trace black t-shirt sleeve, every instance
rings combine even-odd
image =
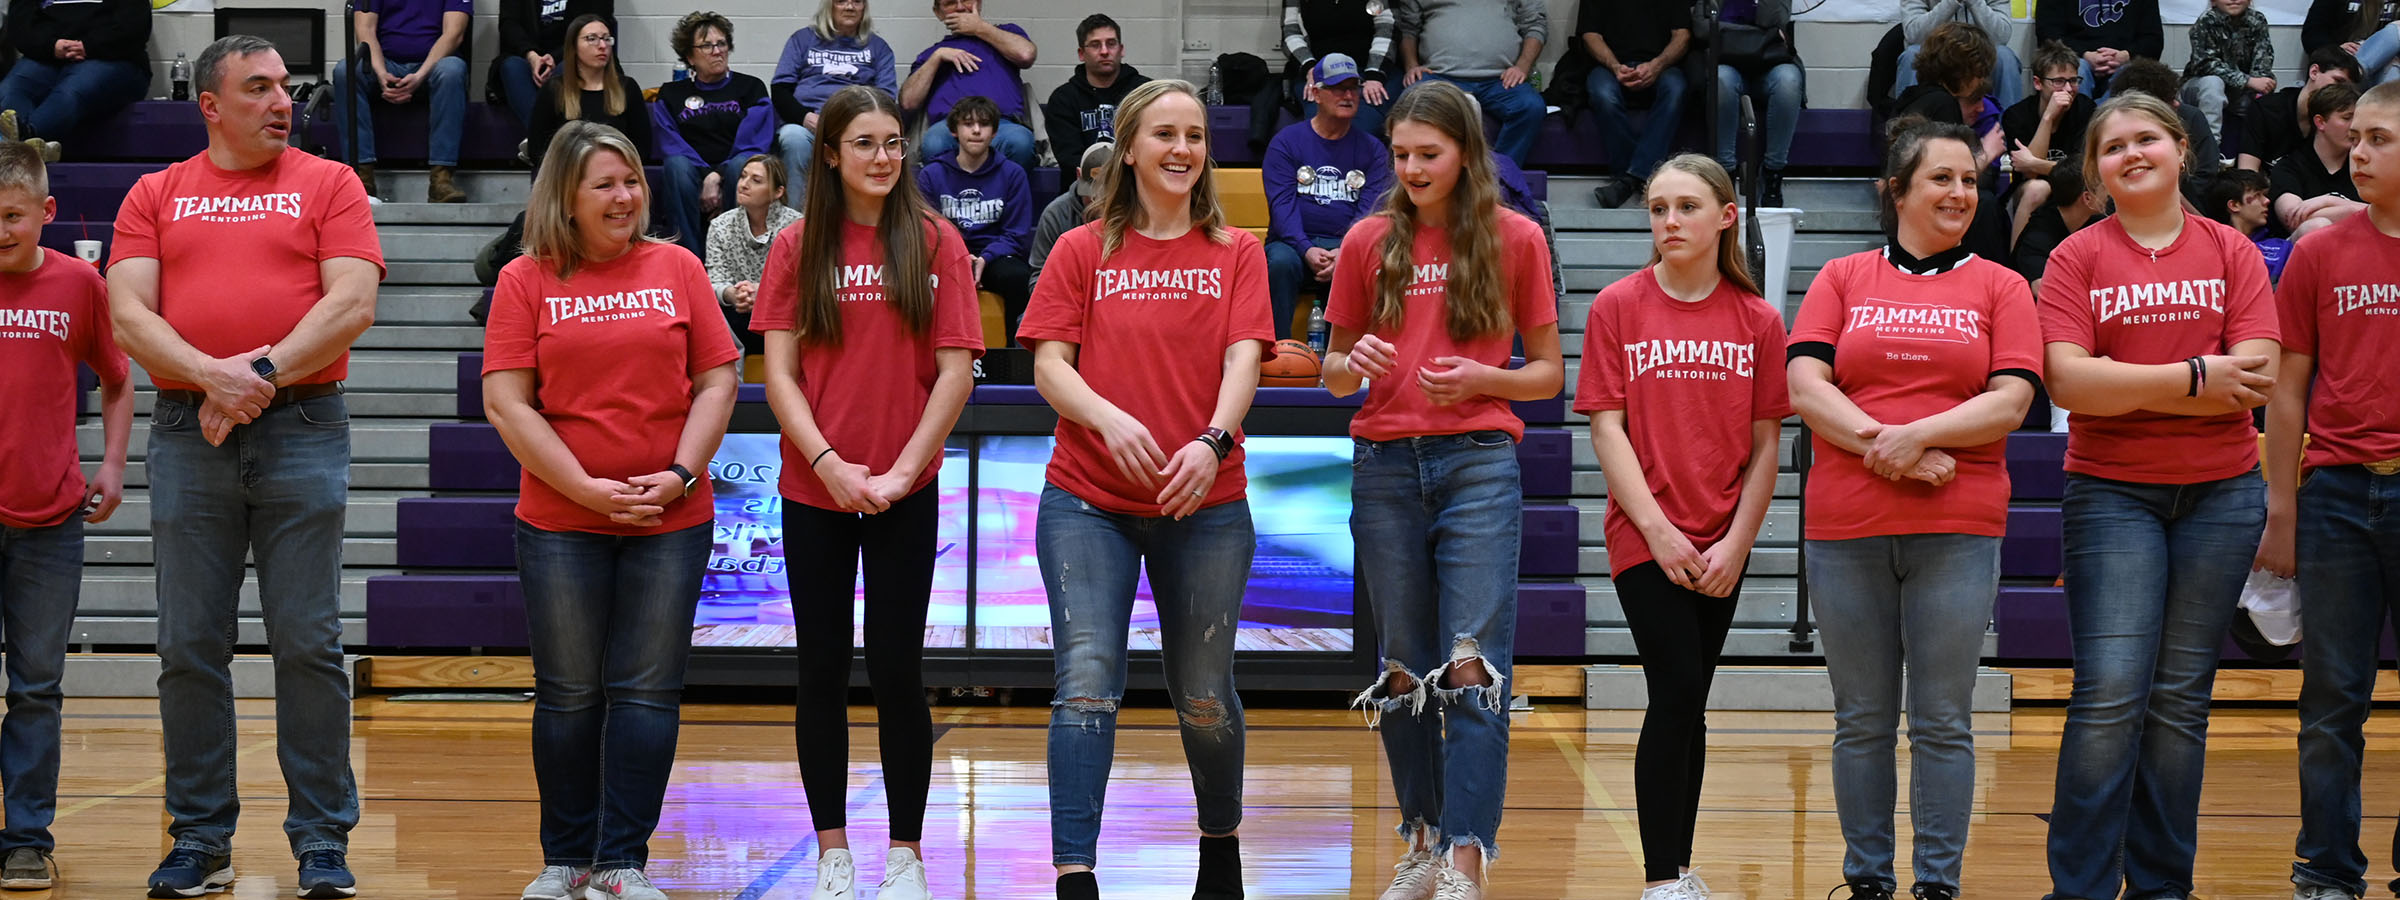
[[[2045,206],[2031,215],[2013,250],[2012,267],[2018,274],[2030,281],[2042,278],[2051,254],[2066,236],[2064,223],[2054,207]]]

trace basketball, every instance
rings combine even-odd
[[[1270,355],[1262,362],[1261,386],[1314,387],[1320,383],[1320,361],[1304,342],[1293,339],[1285,339],[1277,342],[1271,349]]]

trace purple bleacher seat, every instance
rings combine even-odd
[[[517,145],[526,138],[525,129],[504,106],[471,100],[467,107],[460,158],[461,165],[519,166]],[[378,165],[424,162],[427,151],[429,106],[420,102],[397,106],[377,103],[371,104],[375,125]],[[311,141],[332,151],[342,119],[337,106],[328,106],[324,117],[310,125],[309,134]],[[654,148],[640,148],[646,157],[655,155]]]
[[[1537,656],[1579,657],[1586,654],[1586,592],[1582,585],[1574,583],[1520,583],[1517,587],[1518,608],[1514,651],[1518,657]]]
[[[404,498],[398,502],[396,562],[402,567],[485,568],[514,568],[514,496],[458,497]]]
[[[2027,431],[2017,431],[2009,437],[2006,449],[2006,465],[2011,484],[2012,498],[2017,501],[2040,500],[2056,500],[2062,498],[2065,481],[2063,462],[2067,435],[2058,433]]]
[[[2059,587],[2003,585],[1999,590],[1995,606],[1994,618],[1997,637],[1997,657],[2015,660],[2072,660],[2072,647],[2064,589]]]
[[[1517,448],[1523,495],[1531,497],[1566,497],[1572,493],[1573,437],[1568,431],[1554,428],[1528,428]]]
[[[63,162],[48,166],[51,194],[58,202],[57,220],[50,227],[77,220],[111,222],[139,177],[163,169],[165,164],[157,162]]]
[[[1578,513],[1575,507],[1565,504],[1546,504],[1526,503],[1523,509],[1519,574],[1541,576],[1573,576],[1578,568]]]
[[[437,491],[492,490],[514,492],[520,484],[521,467],[502,440],[496,428],[485,422],[435,423],[428,428],[428,487]]]
[[[371,577],[367,585],[367,643],[384,647],[522,647],[528,644],[527,623],[519,578],[513,574],[410,574]]]
[[[189,158],[206,149],[207,141],[204,122],[195,101],[145,100],[134,103],[108,118],[87,127],[73,140],[64,142],[65,158],[71,162],[145,160],[171,161]]]
[[[481,372],[484,354],[479,351],[459,353],[457,363],[456,388],[457,398],[457,413],[461,418],[480,419],[484,418],[484,406],[481,385]]]
[[[113,244],[113,221],[67,221],[62,219],[43,226],[39,245],[70,255],[74,255],[74,241],[86,239],[97,240],[103,244],[103,260]]]
[[[2006,535],[2002,545],[2001,574],[2006,577],[2054,578],[2063,570],[2063,524],[2060,510],[2055,507],[2020,507],[2009,510]]]

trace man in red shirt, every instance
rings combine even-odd
[[[2267,412],[2267,518],[2256,565],[2296,579],[2307,604],[2299,737],[2301,820],[2294,867],[2295,897],[2325,900],[2364,896],[2368,858],[2359,850],[2362,727],[2369,714],[2387,608],[2399,600],[2383,573],[2400,566],[2400,534],[2381,516],[2386,497],[2400,490],[2400,398],[2390,388],[2400,381],[2400,358],[2388,350],[2400,337],[2400,83],[2386,83],[2366,93],[2356,104],[2347,164],[2365,209],[2296,244],[2279,287],[2278,302],[2283,338],[2280,373]]]
[[[51,832],[60,762],[61,677],[78,601],[84,549],[84,524],[108,520],[120,501],[133,403],[127,360],[112,339],[105,287],[100,275],[79,259],[39,246],[40,230],[56,215],[39,149],[26,143],[0,143],[0,395],[11,398],[11,427],[0,430],[0,487],[0,626],[7,638],[8,709],[0,724],[0,785],[7,815],[0,831],[0,889],[48,889],[55,875]],[[78,363],[90,366],[103,383],[104,457],[96,478],[87,483],[77,456]]]
[[[148,448],[161,670],[158,682],[166,763],[164,794],[174,847],[149,881],[151,897],[194,897],[232,882],[230,850],[237,814],[229,665],[246,553],[256,558],[260,606],[277,672],[278,758],[291,798],[286,830],[300,865],[297,893],[304,898],[346,898],[356,892],[344,853],[359,814],[349,757],[349,697],[340,641],[340,568],[349,461],[349,416],[341,391],[350,345],[371,322],[383,261],[365,190],[348,167],[288,147],[292,114],[286,67],[271,42],[235,34],[212,43],[197,59],[194,83],[209,137],[207,151],[139,179],[119,211],[108,287],[116,334],[159,387]]]

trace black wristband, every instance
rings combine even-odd
[[[811,467],[813,471],[817,464],[827,455],[833,452],[834,448],[829,446],[813,458],[811,462]]]
[[[2197,398],[2204,383],[2205,364],[2200,357],[2196,356],[2186,359],[2190,372],[2187,396]]]

